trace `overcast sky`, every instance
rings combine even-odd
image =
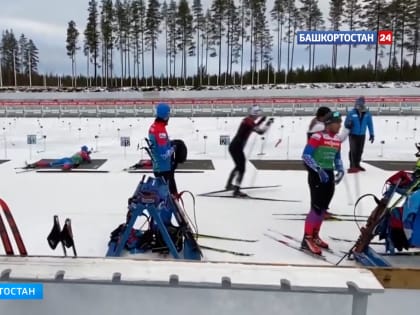
[[[74,20],[81,35],[86,25],[88,0],[4,0],[0,0],[0,30],[12,29],[17,39],[22,32],[28,38],[32,39],[39,50],[39,72],[66,74],[71,73],[71,63],[66,53],[65,45],[67,24],[70,20]],[[364,48],[353,49],[352,58],[354,65],[366,64],[374,56],[372,52],[366,52]],[[331,56],[331,47],[325,46],[317,46],[316,63],[330,64]],[[295,52],[294,66],[308,65],[308,52],[298,45]],[[163,43],[158,46],[158,57],[161,61],[156,62],[156,75],[158,76],[165,71],[165,65]],[[86,73],[86,60],[81,51],[77,57],[77,72]],[[342,47],[339,51],[338,64],[347,64],[347,48]],[[320,6],[324,13],[324,20],[328,20],[328,0],[319,0]],[[216,72],[218,58],[212,58],[209,67],[210,71]],[[191,59],[189,73],[195,70],[195,59]],[[150,62],[146,62],[146,73],[150,73]],[[267,9],[271,10],[273,0],[268,0]],[[212,0],[202,0],[206,8]],[[78,45],[82,46],[82,35]],[[150,60],[150,55],[146,54],[146,60]],[[272,49],[276,51],[276,41]],[[286,61],[284,57],[282,63],[284,67]],[[272,63],[276,67],[277,58]],[[282,52],[286,57],[286,49]],[[248,53],[245,50],[244,55]]]

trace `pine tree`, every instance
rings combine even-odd
[[[364,0],[362,7],[363,11],[362,18],[363,19],[362,26],[370,30],[375,31],[378,33],[381,29],[384,23],[386,14],[386,0]],[[375,47],[375,55],[373,67],[374,75],[375,79],[377,79],[377,67],[379,52],[380,48],[378,42],[376,42]],[[372,49],[369,45],[366,49]]]
[[[323,19],[322,18],[322,14],[319,8],[317,0],[301,0],[302,6],[300,9],[300,13],[302,17],[303,25],[304,29],[309,31],[313,31],[318,29],[324,23],[320,23],[319,18]],[[308,69],[313,70],[314,68],[313,62],[314,57],[313,52],[314,47],[312,45],[308,45],[307,47],[309,54],[309,62]]]
[[[293,69],[293,65],[294,47],[295,39],[294,41],[296,31],[301,22],[301,17],[299,11],[295,5],[295,0],[287,0],[285,8],[285,18],[287,27],[286,28],[285,40],[287,43],[287,63],[285,77],[285,83],[287,83],[287,77],[289,72]]]
[[[410,0],[409,2],[410,14],[407,23],[408,34],[407,35],[407,49],[412,56],[412,67],[414,70],[417,66],[417,56],[420,51],[420,0]]]
[[[107,86],[112,85],[113,69],[113,57],[114,39],[115,39],[113,27],[115,18],[112,0],[102,0],[101,11],[100,25],[102,42],[103,69],[103,73],[105,78],[105,85]]]
[[[31,73],[32,74],[36,74],[38,73],[39,55],[39,51],[32,39],[29,39],[27,47],[28,53],[27,55],[29,56],[28,65],[29,67],[27,72]]]
[[[221,59],[222,51],[222,42],[224,34],[225,28],[223,21],[224,21],[224,17],[226,10],[226,0],[213,0],[211,7],[213,28],[212,26],[211,38],[214,43],[218,46],[218,70],[217,81],[216,85],[219,85],[219,81],[221,78],[221,69],[222,63]]]
[[[146,17],[146,31],[145,35],[146,49],[151,50],[152,60],[152,79],[151,83],[154,87],[155,67],[155,55],[156,45],[158,40],[158,36],[160,32],[159,27],[161,18],[159,10],[160,6],[159,2],[156,0],[149,0]]]
[[[132,5],[132,33],[134,44],[134,58],[136,78],[136,86],[138,86],[138,81],[140,73],[140,57],[141,55],[142,73],[142,79],[144,79],[144,44],[145,22],[145,14],[146,10],[144,0],[133,0]]]
[[[91,56],[93,62],[94,68],[94,75],[95,85],[98,86],[97,77],[98,62],[99,52],[99,42],[98,19],[98,6],[96,0],[90,0],[88,6],[88,21],[84,32],[85,40],[85,46],[88,50],[88,56]]]
[[[170,0],[167,12],[168,30],[168,36],[167,41],[168,45],[169,63],[169,78],[176,78],[176,67],[177,45],[177,26],[176,22],[177,6],[175,0]],[[172,67],[173,64],[173,69]]]
[[[28,65],[27,60],[28,60],[27,51],[28,40],[24,34],[21,34],[19,38],[18,45],[18,57],[20,61],[20,63],[19,67],[17,71],[22,74],[28,73],[28,72],[24,70],[28,69]]]
[[[339,31],[342,23],[343,14],[344,10],[344,0],[330,0],[329,20],[331,24],[331,30],[335,31]],[[331,67],[335,72],[337,65],[337,45],[333,45],[332,50],[332,54]]]
[[[239,49],[241,53],[240,58],[240,85],[242,86],[244,83],[244,74],[243,76],[244,70],[243,72],[244,66],[244,44],[249,41],[249,38],[246,33],[247,32],[247,28],[250,27],[250,9],[249,0],[241,0],[240,9],[239,7],[240,13],[240,18],[241,22],[240,29],[240,47]]]
[[[239,63],[239,58],[242,58],[243,52],[241,49],[242,24],[241,18],[241,8],[239,7],[232,6],[229,13],[232,17],[231,31],[230,34],[231,34],[229,42],[230,42],[230,52],[229,73],[229,77],[232,78],[233,65]],[[233,77],[233,84],[236,84],[236,76],[234,72]]]
[[[72,83],[72,87],[76,87],[77,85],[75,80],[76,70],[76,56],[77,50],[81,49],[78,45],[78,39],[79,33],[76,27],[76,23],[72,20],[68,22],[67,35],[66,44],[67,56],[69,56],[71,60],[71,65]]]
[[[200,63],[200,41],[202,32],[204,32],[204,21],[203,10],[201,0],[193,0],[192,11],[193,9],[193,29],[196,33],[196,48],[197,76],[198,81],[199,79],[199,84],[196,84],[201,86],[202,84],[202,80],[203,72],[201,71],[203,62],[202,58]]]
[[[277,71],[274,72],[274,83],[277,83],[277,76],[275,76],[280,74],[282,57],[283,28],[286,21],[286,14],[287,0],[275,0],[274,5],[271,11],[271,16],[272,20],[276,22],[276,28],[275,30],[277,34]]]
[[[344,11],[343,22],[347,24],[348,25],[348,29],[351,31],[355,30],[359,28],[360,24],[361,9],[360,0],[345,0],[344,5]],[[350,69],[351,61],[351,53],[352,45],[348,45],[347,71],[348,77],[349,78]]]
[[[121,74],[120,81],[120,85],[123,86],[124,79],[128,78],[127,77],[126,60],[127,45],[127,41],[129,34],[129,26],[128,13],[124,4],[120,0],[116,0],[115,5],[115,15],[116,43],[116,47],[119,51],[120,55],[120,68]]]
[[[237,9],[233,0],[228,0],[227,2],[225,18],[224,22],[226,26],[227,33],[226,34],[226,70],[225,74],[224,85],[228,85],[227,84],[228,77],[231,78],[232,59],[233,47],[236,45],[238,32],[240,32],[238,22],[237,24],[238,16]]]
[[[2,73],[5,80],[5,85],[13,85],[17,86],[17,70],[19,67],[18,48],[18,42],[15,37],[13,30],[5,30],[2,35],[1,43],[0,48],[1,46],[1,61],[3,73]]]
[[[180,0],[178,8],[177,17],[177,27],[178,25],[177,34],[179,40],[177,48],[181,53],[182,58],[181,75],[185,86],[186,85],[187,69],[187,56],[194,56],[195,47],[193,41],[193,23],[192,25],[193,18],[187,0]]]

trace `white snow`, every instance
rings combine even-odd
[[[0,164],[0,197],[8,203],[16,220],[30,255],[63,255],[59,247],[54,253],[48,246],[46,238],[52,226],[54,214],[58,214],[62,224],[67,216],[71,218],[76,247],[80,256],[103,257],[106,253],[110,232],[126,219],[127,202],[143,174],[129,174],[121,170],[148,156],[137,150],[137,144],[145,137],[152,118],[89,119],[47,118],[0,118],[0,160],[6,157],[12,161]],[[301,238],[304,221],[278,221],[273,213],[295,213],[307,212],[309,205],[309,192],[304,171],[258,171],[248,161],[246,175],[243,182],[243,186],[281,184],[281,188],[250,191],[253,196],[303,200],[299,203],[274,202],[196,197],[196,208],[195,212],[200,233],[252,239],[258,239],[257,243],[246,243],[209,239],[199,239],[200,244],[255,254],[249,258],[204,250],[204,260],[257,262],[327,264],[266,238],[263,234],[270,228]],[[215,171],[207,171],[203,174],[175,174],[179,190],[188,190],[195,194],[223,188],[233,164],[225,147],[219,145],[219,136],[226,134],[233,137],[241,118],[174,118],[169,121],[168,132],[172,139],[182,138],[189,148],[189,159],[212,159],[215,167]],[[418,117],[375,117],[374,119],[375,131],[375,144],[366,143],[363,158],[367,160],[402,160],[416,162],[414,142],[418,141]],[[260,136],[251,136],[245,151],[249,159],[299,159],[306,140],[306,130],[311,117],[277,117],[263,144]],[[99,135],[97,152],[92,154],[92,158],[105,158],[109,160],[99,169],[110,170],[105,174],[43,174],[32,172],[16,174],[14,168],[23,166],[25,161],[34,161],[44,158],[57,158],[69,156],[85,144],[96,149],[95,135]],[[395,172],[382,170],[365,163],[368,172],[348,175],[338,187],[330,208],[335,213],[352,214],[354,201],[362,194],[371,193],[380,196],[385,180]],[[348,250],[350,244],[329,241],[328,235],[355,239],[358,235],[358,229],[354,222],[324,222],[321,234],[335,250]],[[357,209],[357,214],[369,214],[375,205],[372,200],[364,200]],[[119,136],[131,136],[131,145],[126,152],[120,146]],[[39,143],[31,148],[26,143],[27,134],[37,134]],[[189,217],[194,218],[191,200],[187,195],[184,200]],[[344,142],[342,153],[344,164],[348,165],[348,142]],[[46,151],[42,152],[44,148],[43,135],[47,136],[45,145]],[[282,143],[274,147],[280,138]],[[355,264],[344,260],[343,264]],[[208,137],[205,146],[204,135]]]

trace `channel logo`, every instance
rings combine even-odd
[[[0,283],[0,300],[43,300],[43,284],[35,283]]]
[[[374,45],[377,43],[381,45],[392,45],[393,35],[392,31],[386,30],[382,30],[378,32],[372,31],[297,31],[297,44],[304,45]]]

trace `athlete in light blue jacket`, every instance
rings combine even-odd
[[[374,129],[373,125],[372,116],[365,104],[365,97],[359,97],[355,102],[355,107],[351,110],[348,113],[344,124],[346,128],[350,130],[349,135],[350,153],[349,151],[350,167],[347,173],[356,173],[360,171],[366,171],[360,164],[361,160],[365,142],[366,129],[370,130],[369,131],[369,140],[372,144],[374,141]]]

